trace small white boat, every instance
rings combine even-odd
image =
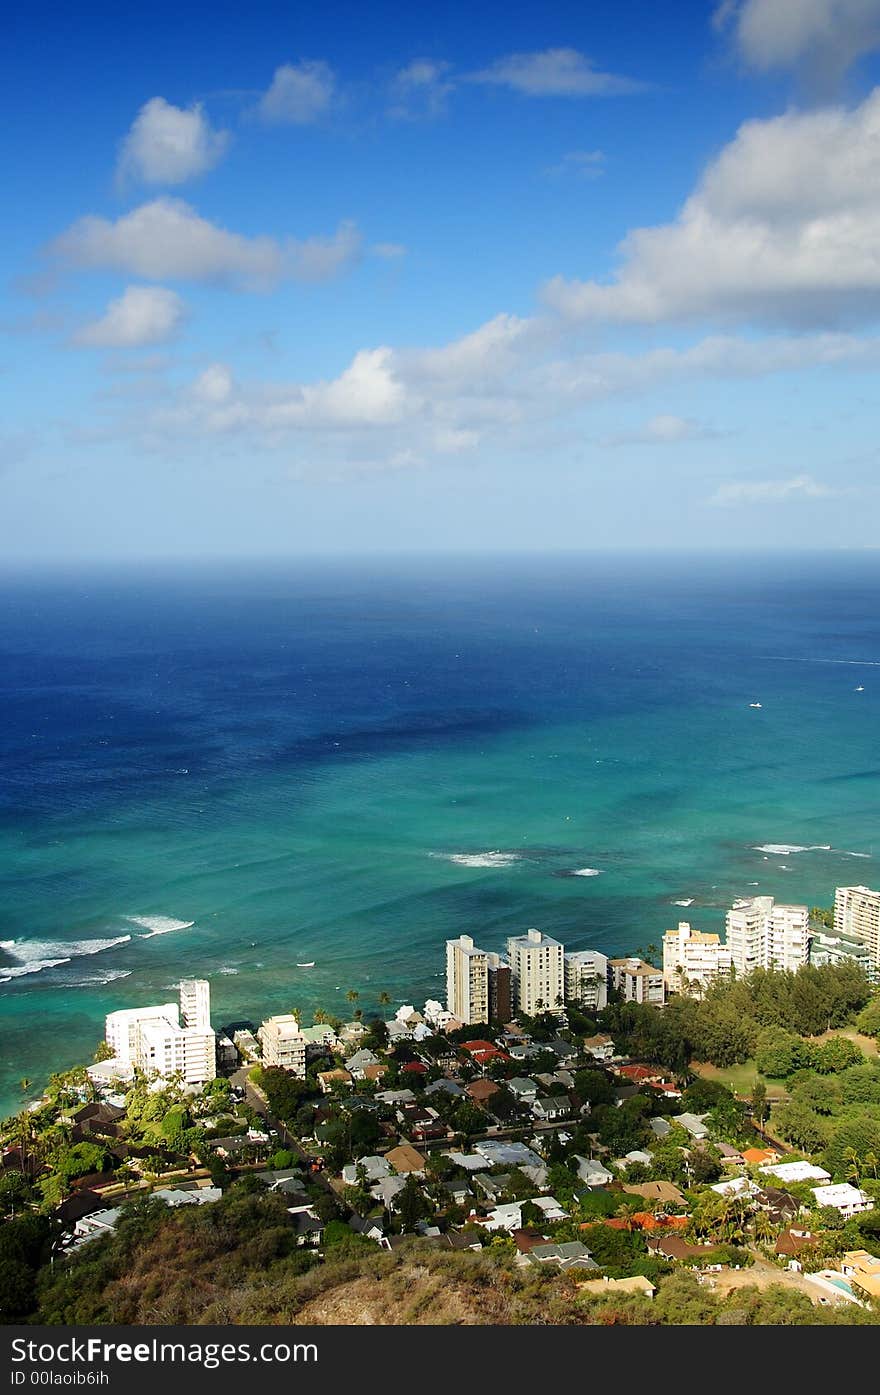
[[[749,704],[750,708],[755,708],[760,709],[763,705],[759,702],[753,702]]]
[[[302,968],[310,968],[315,967],[315,961],[310,961],[303,963],[297,963],[297,967]]]
[[[855,689],[856,692],[862,692],[865,690],[863,685],[858,685]]]

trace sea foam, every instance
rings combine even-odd
[[[138,937],[146,939],[180,930],[192,928],[194,921],[183,921],[165,916],[125,916],[129,922],[144,927],[146,932]]]
[[[791,855],[811,851],[832,851],[831,845],[812,845],[766,844],[755,846],[754,850],[767,854],[782,855]]]
[[[67,942],[59,941],[5,941],[2,949],[17,963],[0,967],[2,982],[42,972],[69,962],[75,958],[94,955],[130,941],[132,937],[127,934],[110,939],[98,939]]]
[[[451,862],[457,865],[474,868],[498,868],[511,866],[522,859],[520,854],[494,850],[485,852],[473,853],[431,853],[430,856]]]

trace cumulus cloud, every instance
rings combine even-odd
[[[447,62],[424,59],[418,59],[413,61],[395,75],[390,88],[391,103],[388,114],[397,119],[413,120],[438,117],[446,113],[449,97],[455,85],[450,76],[450,66]]]
[[[57,239],[50,250],[69,266],[94,270],[115,271],[152,280],[170,279],[222,284],[246,290],[266,290],[284,280],[323,281],[338,275],[360,257],[361,237],[355,225],[345,221],[331,237],[277,240],[267,236],[249,237],[226,230],[200,217],[191,206],[179,199],[163,197],[143,205],[115,221],[90,215],[81,219]]]
[[[880,88],[876,90],[854,111],[838,107],[746,122],[711,165],[673,223],[631,231],[620,247],[622,268],[611,283],[553,280],[543,289],[547,304],[576,320],[641,323],[714,318],[805,327],[868,321],[880,312]]]
[[[715,506],[724,507],[747,504],[770,503],[782,503],[806,499],[819,499],[835,497],[838,491],[817,481],[806,473],[783,480],[740,481],[722,484],[708,502]]]
[[[573,48],[555,48],[537,52],[510,54],[497,60],[487,68],[469,75],[469,81],[507,87],[527,97],[583,97],[617,95],[641,91],[645,85],[629,78],[601,71],[595,67],[591,59]]]
[[[610,447],[632,444],[675,444],[687,441],[712,439],[721,433],[696,420],[669,414],[660,414],[651,418],[638,429],[622,432],[603,439],[600,444]]]
[[[779,68],[803,68],[812,78],[828,83],[836,82],[857,59],[880,48],[880,0],[726,0],[715,10],[714,21],[716,28],[730,31],[736,50],[748,67],[761,72]]]
[[[336,96],[337,86],[334,72],[326,62],[304,60],[296,64],[289,63],[279,66],[275,71],[271,85],[260,101],[258,111],[261,118],[269,124],[290,124],[301,125],[313,123],[329,111]]]
[[[386,260],[393,260],[398,259],[406,255],[407,248],[402,244],[390,242],[380,242],[372,245],[369,249],[370,255]]]
[[[174,337],[184,318],[184,303],[174,291],[159,287],[129,286],[119,298],[111,301],[102,317],[81,327],[74,336],[74,342],[82,346],[94,348],[135,348],[164,343]]]
[[[119,179],[123,182],[130,179],[153,184],[176,185],[201,174],[217,165],[226,152],[230,141],[229,132],[212,129],[200,103],[185,109],[174,106],[161,97],[154,97],[142,107],[121,145],[117,169]]]

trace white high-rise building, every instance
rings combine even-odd
[[[307,1039],[301,1030],[297,1017],[291,1013],[271,1017],[262,1023],[257,1034],[262,1046],[262,1063],[267,1066],[281,1067],[299,1078],[304,1079],[306,1074],[306,1057]]]
[[[726,935],[732,965],[738,976],[744,976],[759,968],[793,972],[808,962],[809,940],[809,913],[807,905],[777,905],[771,896],[760,896],[737,901],[726,916]]]
[[[608,958],[594,949],[564,953],[565,1000],[576,1003],[587,1011],[599,1011],[607,1005]]]
[[[489,957],[487,952],[476,947],[472,937],[462,934],[458,939],[446,941],[447,1008],[449,1012],[464,1025],[489,1022]]]
[[[186,979],[180,983],[180,1003],[183,1028],[202,1031],[210,1030],[210,988],[208,980]]]
[[[564,948],[562,944],[532,927],[524,936],[510,937],[507,942],[508,957],[511,971],[513,1004],[515,1011],[532,1016],[544,1011],[558,1012],[563,1008],[565,991],[564,964]]]
[[[872,964],[875,969],[880,969],[880,892],[863,886],[837,887],[835,894],[834,923],[835,934],[845,939],[855,940],[867,946]]]
[[[677,929],[669,929],[663,936],[663,979],[667,991],[702,996],[708,986],[720,977],[729,977],[732,963],[731,951],[717,933],[705,933],[695,929],[687,922],[679,922]]]
[[[185,980],[180,987],[180,1005],[169,1003],[138,1009],[121,1010],[107,1015],[105,1027],[105,1037],[121,1067],[167,1078],[179,1073],[187,1084],[203,1084],[216,1076],[216,1036],[210,1026],[210,989],[206,980]],[[179,1024],[181,1008],[185,1025]]]

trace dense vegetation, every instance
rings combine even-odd
[[[53,1324],[130,1323],[134,1324],[402,1322],[406,1323],[597,1324],[780,1323],[796,1324],[875,1323],[876,1316],[855,1307],[832,1310],[813,1307],[805,1296],[779,1288],[740,1290],[727,1301],[718,1299],[687,1272],[658,1275],[655,1301],[619,1294],[590,1298],[578,1293],[572,1276],[512,1265],[508,1241],[479,1252],[442,1253],[415,1239],[391,1255],[340,1225],[328,1227],[325,1262],[296,1248],[282,1198],[261,1192],[251,1183],[235,1183],[220,1203],[172,1211],[155,1201],[132,1203],[112,1236],[92,1242],[64,1268],[43,1272],[39,1287],[39,1308],[31,1320]],[[597,1228],[590,1244],[605,1244],[611,1262],[632,1243],[632,1237],[608,1229],[600,1242]]]

